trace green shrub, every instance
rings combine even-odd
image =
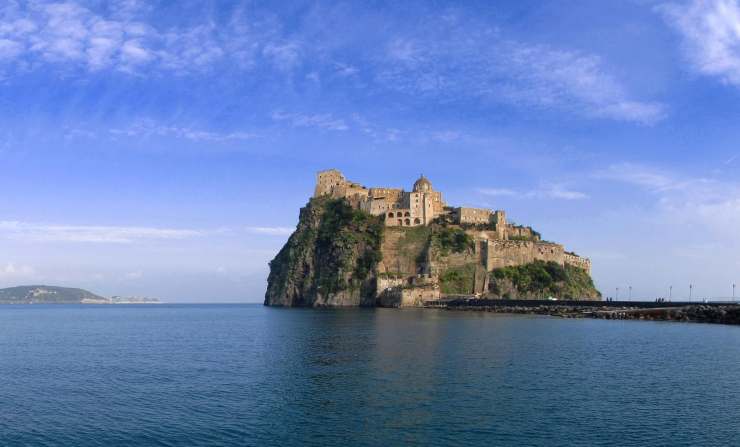
[[[442,294],[472,294],[473,292],[475,277],[475,265],[470,264],[461,267],[451,268],[443,272],[439,277]]]
[[[463,230],[459,228],[441,227],[434,228],[432,235],[432,242],[437,250],[443,255],[447,255],[451,251],[456,253],[460,253],[473,248],[474,242],[472,238]]]
[[[316,257],[319,263],[318,267],[319,286],[324,293],[333,293],[337,291],[360,286],[375,269],[377,265],[382,259],[381,243],[384,226],[381,218],[353,208],[343,199],[322,199],[312,199],[311,205],[323,206],[324,210],[321,218],[316,240]],[[349,283],[345,278],[345,273],[351,269],[352,273]]]
[[[580,268],[568,265],[563,266],[551,261],[536,261],[528,264],[497,269],[491,272],[489,290],[495,294],[500,295],[501,290],[499,282],[505,279],[509,280],[520,293],[541,296],[551,296],[559,298],[573,299],[595,294],[601,296],[595,289],[593,282],[587,272]]]

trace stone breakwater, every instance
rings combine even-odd
[[[523,303],[512,302],[504,303],[492,300],[456,300],[448,302],[434,304],[430,303],[426,306],[460,311],[482,311],[498,313],[547,315],[565,318],[586,318],[632,320],[667,321],[692,322],[740,325],[740,304],[689,304],[655,303],[645,302],[625,304],[616,306],[612,303],[599,306],[594,304],[541,302],[537,303],[530,301]]]

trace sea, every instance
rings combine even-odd
[[[284,309],[250,305],[8,305],[0,306],[0,446],[614,446],[718,446],[740,444],[740,327],[689,323],[594,320],[423,309]]]

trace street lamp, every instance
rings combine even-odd
[[[735,301],[735,293],[736,285],[734,282],[732,285],[733,292],[732,295],[732,300]]]
[[[672,299],[672,290],[673,286],[671,286],[673,285],[669,286],[669,303]]]
[[[689,287],[690,291],[689,298],[689,302],[693,301],[692,300],[693,284],[690,284]]]
[[[618,302],[619,298],[619,287],[616,287],[616,299]]]
[[[629,286],[629,299],[631,302],[632,296],[632,286]]]

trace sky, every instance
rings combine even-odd
[[[740,2],[735,0],[679,1],[420,1],[308,2],[81,0],[5,0],[0,3],[0,287],[32,283],[80,287],[105,295],[149,296],[170,302],[262,302],[269,263],[296,226],[299,210],[312,194],[316,171],[337,167],[353,180],[369,186],[409,187],[423,172],[450,204],[505,209],[510,220],[535,227],[543,236],[592,259],[595,284],[608,297],[632,289],[633,299],[665,296],[672,285],[674,299],[688,295],[692,283],[695,296],[729,297],[740,272]]]

